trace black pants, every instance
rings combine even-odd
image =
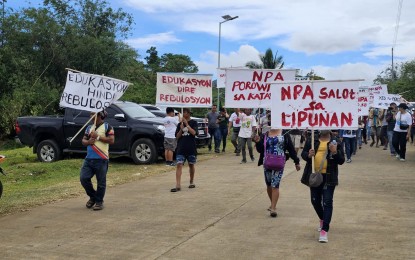
[[[393,136],[392,143],[396,152],[396,154],[400,156],[400,158],[405,159],[406,150],[406,146],[407,140],[406,141],[407,132],[400,132],[394,131]]]

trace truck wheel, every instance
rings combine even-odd
[[[1,180],[0,182],[0,198],[1,198],[3,190],[3,186]]]
[[[131,157],[133,160],[135,164],[150,164],[154,162],[157,158],[157,152],[154,144],[150,139],[144,138],[142,138],[135,141],[132,146],[131,153]]]
[[[37,147],[37,152],[38,160],[42,162],[53,162],[59,160],[61,157],[61,152],[58,145],[57,144],[54,140],[48,139],[49,140],[45,140],[41,141]]]

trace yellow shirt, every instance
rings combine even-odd
[[[319,171],[320,169],[321,163],[324,158],[325,152],[326,154],[327,146],[329,141],[320,141],[320,144],[317,151],[316,150],[315,156],[314,163],[315,161],[314,167],[315,172]],[[321,173],[327,173],[327,160],[325,160]]]

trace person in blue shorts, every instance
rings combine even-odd
[[[190,109],[184,107],[183,112],[183,117],[182,122],[178,124],[176,131],[177,146],[176,155],[176,187],[171,189],[171,192],[177,192],[181,190],[181,178],[183,165],[187,160],[189,167],[190,179],[190,183],[189,188],[195,188],[194,180],[196,159],[197,152],[196,147],[196,143],[195,138],[198,132],[198,125],[196,121],[191,119],[191,114]]]

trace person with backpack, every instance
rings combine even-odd
[[[107,117],[107,112],[104,110],[96,114],[92,112],[90,116],[96,116],[96,124],[88,126],[82,140],[82,145],[87,146],[87,154],[80,172],[80,181],[87,194],[90,198],[86,203],[86,207],[95,210],[102,210],[106,188],[106,177],[108,169],[109,155],[109,145],[114,144],[114,132],[113,127],[103,120]],[[97,182],[96,191],[94,188],[91,180],[95,174]]]
[[[289,157],[293,159],[297,171],[301,170],[300,161],[298,157],[293,144],[289,135],[284,135],[282,129],[276,129],[272,128],[266,133],[261,135],[261,137],[257,136],[253,139],[256,144],[256,149],[260,155],[258,163],[258,166],[264,165],[264,172],[265,182],[267,189],[267,193],[270,200],[271,204],[268,210],[273,218],[277,217],[276,207],[279,197],[279,190],[280,182],[282,178],[285,166],[286,159],[286,150],[289,154]]]

